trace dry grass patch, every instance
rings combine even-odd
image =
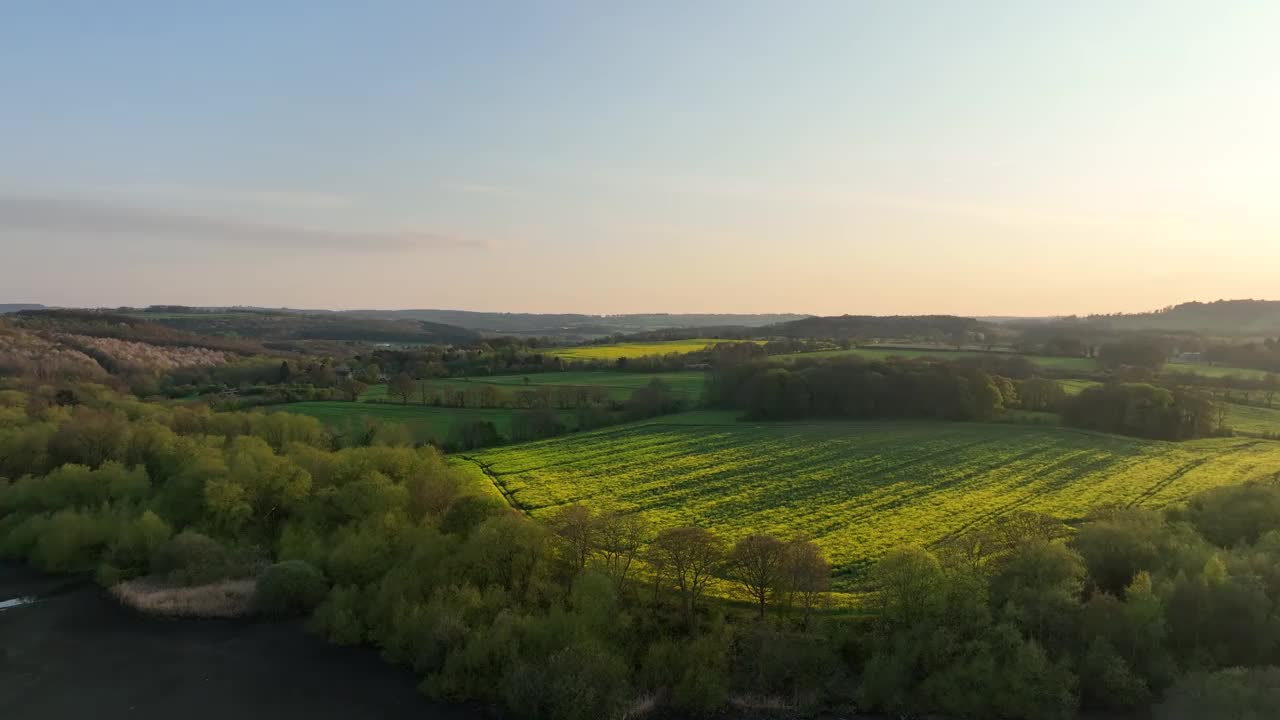
[[[255,595],[255,579],[226,580],[204,585],[180,587],[170,586],[149,577],[121,583],[111,587],[111,593],[123,604],[141,612],[168,617],[233,618],[249,616],[253,612]]]

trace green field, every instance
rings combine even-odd
[[[612,361],[621,358],[696,352],[716,343],[737,342],[732,340],[701,338],[674,341],[632,342],[601,345],[584,345],[548,350],[550,354],[568,360]],[[745,342],[764,343],[762,339]]]
[[[1102,383],[1096,381],[1068,379],[1058,381],[1061,386],[1067,395],[1077,395],[1085,389],[1091,387],[1096,387],[1101,385]]]
[[[865,346],[846,350],[833,350],[777,355],[776,359],[787,360],[849,356],[857,356],[872,359],[881,359],[889,357],[933,358],[946,360],[986,355],[1000,355],[999,351],[991,353],[972,350],[954,350],[926,348],[886,348]],[[1256,379],[1264,378],[1266,373],[1262,371],[1230,367],[1175,362],[1166,364],[1165,372],[1193,373],[1213,378],[1231,376]],[[1027,359],[1042,368],[1075,372],[1092,372],[1099,369],[1097,362],[1090,358],[1062,357],[1026,355]]]
[[[464,380],[459,378],[443,378],[426,381],[434,393],[458,389],[474,388],[479,385],[494,385],[506,394],[523,388],[548,385],[587,386],[603,387],[607,389],[611,400],[624,401],[637,389],[658,378],[669,385],[674,393],[682,397],[691,405],[700,400],[705,378],[704,372],[696,371],[684,371],[661,373],[629,373],[603,370],[598,371],[552,372],[497,376],[479,377]],[[362,401],[387,399],[387,385],[373,385],[361,396]]]
[[[1253,435],[1280,434],[1280,409],[1266,408],[1230,403],[1226,424],[1239,433]]]
[[[778,355],[774,358],[785,361],[810,358],[823,358],[855,356],[870,359],[885,359],[890,357],[925,358],[948,360],[989,355],[1008,356],[1014,353],[987,352],[972,350],[954,350],[923,348],[906,348],[858,347],[845,350],[829,350]],[[1033,356],[1026,356],[1026,358],[1037,365],[1044,368],[1071,371],[1088,372],[1098,369],[1095,360],[1084,358]]]
[[[1165,365],[1165,372],[1191,373],[1209,377],[1218,378],[1230,376],[1259,380],[1265,378],[1266,372],[1259,370],[1200,364],[1179,363],[1175,362]]]
[[[447,440],[454,425],[479,420],[493,422],[502,435],[509,435],[512,416],[518,411],[507,409],[477,409],[447,408],[410,404],[404,405],[381,403],[357,403],[337,401],[308,401],[279,406],[280,410],[314,417],[332,427],[341,427],[348,423],[358,422],[364,416],[406,425],[416,441]],[[571,411],[557,412],[562,423],[569,427],[576,426],[576,415]]]
[[[1071,520],[1102,504],[1159,505],[1174,502],[1207,487],[1280,473],[1280,442],[1233,438],[1172,443],[1140,440],[1053,427],[1012,424],[844,421],[769,423],[737,422],[726,413],[699,412],[477,453],[477,457],[517,501],[537,517],[562,504],[576,502],[641,510],[659,527],[697,522],[733,538],[756,530],[784,536],[811,535],[829,554],[845,589],[852,587],[859,570],[897,544],[930,543],[1013,510],[1035,510]]]

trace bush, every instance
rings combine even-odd
[[[29,556],[35,566],[47,572],[68,572],[94,567],[97,556],[116,533],[112,518],[74,510],[62,510],[53,514],[41,529]]]
[[[507,505],[496,498],[476,495],[465,495],[455,499],[448,507],[441,520],[440,530],[447,534],[466,536],[486,519],[500,514],[507,509]]]
[[[187,585],[206,584],[233,576],[241,569],[229,550],[215,540],[197,532],[187,530],[175,536],[157,552],[153,564],[153,571],[164,576],[171,582]]]
[[[97,574],[98,581],[105,586],[145,574],[150,567],[154,557],[170,540],[172,533],[170,525],[152,511],[146,511],[137,518],[124,524],[107,548],[104,560]]]
[[[1280,700],[1280,668],[1270,667],[1226,669],[1213,673],[1192,673],[1180,681],[1169,693],[1164,703],[1157,707],[1154,715],[1159,720],[1198,720],[1202,718],[1214,718],[1248,720],[1260,720],[1273,717]]]
[[[650,645],[640,669],[639,679],[645,688],[667,698],[673,709],[697,715],[711,714],[722,708],[728,701],[731,683],[728,665],[731,639],[722,626],[716,625],[710,631],[684,641],[660,640]]]
[[[627,666],[620,657],[592,643],[579,642],[568,646],[545,658],[517,663],[504,678],[503,687],[507,705],[524,717],[563,720],[590,720],[621,717],[629,692]]]
[[[289,560],[269,566],[259,575],[256,585],[257,606],[260,611],[266,614],[281,617],[308,613],[322,601],[327,593],[327,584],[321,572],[309,563],[299,560]]]
[[[331,642],[340,645],[355,645],[367,640],[367,628],[364,618],[364,612],[367,605],[363,597],[359,585],[335,586],[316,609],[313,618],[313,627]]]

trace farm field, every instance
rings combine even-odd
[[[822,358],[856,356],[871,359],[883,359],[891,357],[927,358],[947,360],[987,355],[1014,355],[1014,353],[990,353],[974,350],[948,350],[944,349],[859,347],[845,350],[829,350],[777,355],[775,359],[786,361],[808,358]],[[1027,355],[1027,359],[1043,368],[1072,371],[1087,372],[1098,369],[1095,360],[1084,358],[1052,357]]]
[[[1239,433],[1255,435],[1270,434],[1280,434],[1280,409],[1267,408],[1231,403],[1227,417],[1226,424]]]
[[[1101,385],[1102,383],[1096,381],[1088,380],[1067,379],[1058,381],[1061,386],[1067,395],[1076,395],[1083,391],[1084,389]]]
[[[687,353],[701,350],[710,345],[728,342],[750,342],[763,343],[763,340],[751,340],[743,341],[703,338],[672,341],[632,342],[603,345],[587,345],[552,349],[546,352],[567,360],[615,360],[626,357],[638,357],[652,355],[662,355],[670,353]]]
[[[690,404],[700,401],[706,375],[699,371],[684,371],[661,373],[628,373],[604,370],[598,371],[547,372],[522,375],[511,375],[479,377],[464,380],[460,378],[442,378],[426,381],[433,392],[472,388],[483,385],[492,385],[507,393],[529,387],[565,385],[602,387],[607,389],[611,400],[625,401],[633,391],[647,384],[654,379],[660,379],[671,387],[672,392],[682,397]],[[373,385],[360,398],[365,401],[387,399],[387,385]]]
[[[358,422],[362,416],[402,424],[409,428],[415,440],[422,442],[448,439],[452,427],[456,424],[480,420],[493,422],[502,435],[509,435],[512,416],[518,411],[503,408],[491,409],[446,408],[411,404],[404,405],[380,403],[357,403],[337,401],[307,401],[278,406],[278,410],[311,416],[332,427],[341,427],[345,424]],[[561,422],[572,428],[576,425],[576,415],[571,411],[557,412]]]
[[[778,355],[774,358],[786,361],[804,358],[821,358],[847,356],[857,356],[873,359],[881,359],[889,357],[921,357],[941,359],[953,359],[999,353],[990,353],[974,350],[954,350],[923,348],[885,348],[865,346],[846,350],[831,350]],[[1267,374],[1263,371],[1214,365],[1172,362],[1165,365],[1165,372],[1190,373],[1214,378],[1232,376],[1261,380]],[[1062,357],[1026,355],[1027,359],[1042,368],[1075,372],[1091,372],[1099,369],[1096,360],[1088,358]]]
[[[1189,373],[1216,378],[1232,376],[1250,379],[1263,379],[1268,373],[1259,370],[1202,364],[1172,362],[1165,365],[1165,373]]]
[[[764,423],[739,422],[729,413],[703,411],[532,443],[482,451],[474,455],[517,502],[538,518],[561,504],[576,502],[640,510],[657,526],[700,523],[733,538],[752,532],[812,536],[832,558],[840,590],[854,588],[861,570],[892,547],[903,544],[928,544],[1008,512],[1031,509],[1071,520],[1103,504],[1163,506],[1206,488],[1280,473],[1280,442],[1241,438],[1208,439],[1175,444],[1043,426],[1011,424],[847,421]]]

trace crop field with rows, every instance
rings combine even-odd
[[[732,538],[756,531],[783,536],[811,536],[827,551],[836,569],[837,587],[852,588],[861,570],[892,547],[903,544],[929,544],[1012,511],[1032,510],[1074,520],[1105,504],[1158,506],[1174,502],[1204,488],[1280,474],[1280,442],[1243,438],[1208,439],[1175,444],[1091,433],[1064,428],[1009,424],[844,421],[767,423],[738,422],[727,413],[694,412],[646,422],[480,452],[474,455],[516,501],[538,518],[567,502],[640,510],[658,527],[698,523]]]

